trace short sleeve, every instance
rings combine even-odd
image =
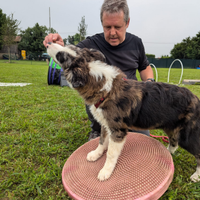
[[[138,70],[141,71],[147,68],[148,65],[149,67],[149,62],[145,54],[145,51],[144,46],[141,39],[140,40],[140,50],[139,65]]]
[[[78,43],[76,46],[80,48],[90,48],[90,39],[86,38],[86,39]]]

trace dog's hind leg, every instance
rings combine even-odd
[[[197,182],[200,181],[200,155],[196,156],[195,155],[197,162],[197,167],[196,171],[190,178],[193,182]]]
[[[87,160],[90,161],[95,161],[102,156],[105,150],[107,150],[108,146],[108,134],[105,128],[102,125],[101,130],[101,134],[98,147],[93,151],[91,151],[91,152],[87,154]]]
[[[189,122],[191,123],[185,124],[185,126],[186,128],[180,131],[179,143],[180,147],[184,148],[186,150],[190,153],[195,156],[197,162],[197,166],[196,171],[190,178],[191,180],[195,182],[200,181],[200,138],[199,133],[200,131],[199,122],[195,121],[195,119],[194,119]]]
[[[112,135],[109,138],[109,142],[107,154],[106,161],[103,168],[100,171],[98,175],[98,179],[101,181],[103,181],[109,178],[111,175],[116,165],[118,159],[124,146],[126,139],[125,134],[119,141],[119,138],[113,138]]]
[[[179,132],[176,128],[174,131],[164,130],[168,136],[169,138],[169,144],[167,148],[171,154],[174,154],[178,147],[178,142]]]

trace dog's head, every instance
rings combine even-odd
[[[73,45],[69,45],[64,47],[59,45],[55,43],[49,43],[47,47],[47,53],[52,57],[54,61],[60,65],[63,69],[67,80],[71,85],[74,88],[82,87],[87,83],[88,79],[89,70],[88,63],[98,60],[103,61],[104,63],[105,59],[104,55],[100,52],[96,50],[92,49],[85,49],[87,48],[81,49]]]

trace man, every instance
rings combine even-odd
[[[140,74],[142,81],[155,81],[153,77],[153,72],[145,55],[144,47],[141,39],[134,35],[126,32],[130,22],[129,11],[128,5],[126,0],[105,0],[101,8],[101,13],[100,15],[103,28],[103,33],[97,34],[93,36],[88,37],[77,45],[78,47],[83,48],[91,48],[96,49],[100,51],[105,55],[107,64],[119,67],[127,76],[128,79],[133,79],[137,80],[136,75],[136,70],[138,70]],[[93,117],[90,111],[89,106],[86,105],[86,109],[89,119],[92,123],[91,124],[92,131],[90,133],[89,140],[93,139],[99,136],[101,131],[101,127],[97,121]],[[64,46],[62,38],[57,34],[49,34],[45,39],[43,43],[46,46],[48,42],[55,42],[59,44]],[[136,131],[144,134],[149,135],[149,131]]]

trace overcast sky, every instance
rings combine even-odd
[[[165,55],[170,55],[170,52],[174,45],[180,42],[187,37],[194,37],[200,30],[200,0],[128,0],[131,21],[127,32],[129,32],[136,35],[142,39],[144,44],[146,53],[150,54],[154,54],[158,57]],[[100,10],[103,0],[0,0],[0,7],[6,15],[14,14],[14,19],[21,21],[20,27],[23,31],[29,27],[33,27],[38,22],[40,26],[44,25],[49,27],[49,7],[51,12],[51,27],[55,29],[63,38],[67,38],[69,35],[73,35],[78,32],[78,26],[83,16],[85,16],[86,24],[88,25],[87,32],[87,36],[102,32],[102,28],[100,20]]]

